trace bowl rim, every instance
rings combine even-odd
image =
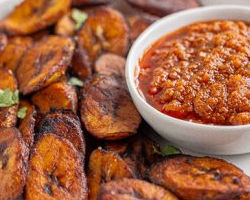
[[[187,15],[191,15],[197,12],[207,11],[211,11],[216,13],[223,10],[229,10],[227,9],[242,11],[249,11],[249,17],[250,15],[250,7],[237,5],[214,5],[210,6],[195,8],[179,12],[166,16],[158,20],[151,25],[145,30],[143,32],[136,40],[132,46],[127,56],[125,72],[126,81],[130,94],[132,93],[139,102],[141,104],[153,113],[158,117],[175,123],[179,123],[181,125],[189,126],[195,128],[205,128],[221,130],[231,130],[250,129],[250,124],[242,125],[223,125],[203,124],[190,121],[187,121],[180,119],[172,117],[161,112],[152,106],[140,95],[137,87],[134,80],[138,78],[135,75],[136,63],[135,65],[133,61],[134,53],[141,46],[140,44],[150,35],[154,32],[154,30],[165,25],[165,21],[172,20],[177,17],[184,17]],[[158,40],[157,39],[150,43],[151,45]],[[147,48],[151,47],[149,45]],[[144,52],[147,50],[145,48]],[[166,34],[171,33],[167,32]]]

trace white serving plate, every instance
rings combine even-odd
[[[243,154],[245,155],[226,156],[216,156],[216,157],[224,159],[234,164],[243,170],[244,172],[250,176],[250,154]],[[1,19],[9,13],[18,3],[22,1],[23,0],[0,0],[0,19]],[[158,135],[156,134],[150,133],[150,137],[155,140],[162,146],[169,144],[169,143]],[[204,156],[204,154],[200,154],[194,153],[184,149],[181,150],[185,153],[186,153],[194,155]],[[121,0],[119,1],[123,1],[125,0]],[[211,1],[213,1],[213,0],[209,0]]]

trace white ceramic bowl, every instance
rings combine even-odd
[[[147,103],[145,99],[138,93],[136,81],[139,69],[138,61],[145,51],[147,49],[158,39],[167,34],[179,28],[194,22],[200,21],[224,19],[225,20],[239,20],[250,21],[250,7],[235,6],[229,5],[225,5],[223,6],[214,6],[198,8],[186,11],[183,11],[163,18],[153,24],[136,40],[129,53],[126,65],[126,79],[129,90],[133,100],[138,110],[146,121],[163,137],[180,147],[186,148],[201,153],[221,155],[229,155],[246,153],[250,152],[250,125],[234,126],[223,126],[207,125],[195,123],[177,119],[166,115],[160,112]]]

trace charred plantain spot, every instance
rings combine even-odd
[[[5,170],[8,164],[9,156],[5,154],[2,156],[2,170]]]
[[[87,6],[91,5],[106,4],[111,2],[111,0],[72,0],[72,4],[75,5],[80,5],[84,6],[88,5]]]
[[[7,141],[6,143],[5,141],[1,143],[0,146],[0,154],[3,154],[7,147]]]
[[[45,193],[51,196],[53,196],[53,192],[51,186],[49,184],[45,184],[43,187]]]

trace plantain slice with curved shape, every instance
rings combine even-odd
[[[79,46],[83,47],[86,50],[88,57],[90,63],[93,63],[98,56],[103,52],[108,52],[120,55],[121,56],[125,56],[128,50],[129,44],[129,30],[125,20],[121,13],[113,9],[106,7],[100,7],[93,10],[89,12],[88,17],[83,26],[79,31],[77,35]]]
[[[8,41],[7,36],[5,34],[1,33],[0,34],[0,54],[2,52],[7,45]]]
[[[70,39],[65,37],[57,36],[49,36],[45,37],[37,42],[30,48],[26,52],[23,57],[17,70],[17,77],[20,91],[25,95],[26,95],[41,89],[58,80],[61,76],[65,74],[67,68],[71,61],[74,49],[74,42]]]
[[[148,27],[158,18],[154,17],[149,17],[148,15],[142,14],[136,14],[128,17],[127,18],[130,29],[130,39],[132,43],[136,40],[139,35]]]
[[[123,79],[113,76],[108,76],[100,75],[95,77],[92,81],[90,85],[83,94],[81,109],[81,117],[82,121],[85,125],[86,129],[94,136],[99,139],[112,140],[116,140],[124,138],[136,134],[141,121],[141,118],[132,101],[123,83]]]
[[[42,136],[36,144],[33,152],[30,158],[29,165],[29,171],[27,179],[25,194],[25,199],[30,200],[36,199],[37,200],[49,200],[53,199],[74,200],[87,200],[87,195],[86,180],[85,175],[83,169],[83,162],[79,153],[69,141],[63,138],[53,134],[47,134]]]
[[[28,48],[31,47],[32,43],[32,38],[30,37],[13,37],[8,40],[8,43],[2,53],[0,53],[0,68],[6,68],[11,70],[14,72],[15,72],[23,55]]]
[[[15,8],[13,12],[8,15],[5,19],[0,22],[0,31],[7,33],[9,35],[25,35],[33,33],[43,29],[53,24],[69,10],[71,2],[71,0],[41,0],[37,1],[31,0],[24,0],[20,5]]]
[[[127,2],[131,4],[131,5],[139,8],[154,15],[160,16],[162,17],[168,14],[183,10],[193,8],[195,8],[199,6],[198,0],[127,0]]]
[[[90,79],[92,76],[92,65],[89,61],[87,53],[85,49],[82,48],[84,47],[79,46],[77,47],[76,47],[73,55],[72,62],[72,69],[75,74],[80,78],[83,80]]]
[[[126,61],[125,58],[111,53],[106,53],[102,55],[96,60],[94,68],[95,72],[100,74],[107,75],[115,75],[125,77],[125,65]]]
[[[89,200],[97,200],[98,195],[101,184],[114,180],[116,180],[124,178],[135,178],[135,175],[128,165],[122,159],[119,155],[113,152],[106,151],[100,148],[93,151],[90,156],[89,161],[87,177],[88,185],[89,192],[88,197]]]
[[[125,179],[114,181],[112,181],[105,184],[101,187],[98,200],[139,200],[143,199],[148,200],[178,200],[178,198],[173,194],[167,190],[161,187],[142,180],[135,179],[131,179],[123,178]]]
[[[228,200],[239,199],[240,196],[250,191],[250,178],[242,172],[243,171],[231,164],[219,159],[207,157],[196,157],[183,155],[167,158],[167,159],[152,166],[149,172],[149,176],[151,181],[166,188],[170,190],[184,200],[201,200],[199,199],[208,200],[215,200],[226,199]]]
[[[13,128],[1,128],[0,131],[0,188],[0,200],[16,199],[22,194],[24,185],[25,185],[27,172],[28,150],[22,138],[20,133],[17,129]]]
[[[24,109],[25,111],[26,109],[24,118],[20,120],[19,126],[18,128],[20,131],[22,135],[24,141],[27,147],[30,148],[33,146],[34,141],[35,129],[35,125],[36,117],[37,113],[34,105],[30,104],[28,101],[22,100],[19,105],[19,109]]]
[[[75,88],[67,83],[65,80],[58,82],[52,84],[46,88],[43,89],[39,91],[32,96],[32,100],[33,104],[37,107],[40,113],[44,114],[53,110],[67,109],[71,110],[76,113],[78,105],[78,103],[77,94]]]
[[[111,2],[111,0],[72,0],[72,4],[75,5],[84,5],[82,6],[87,5],[93,5],[106,4]]]
[[[37,128],[38,132],[38,136],[48,133],[53,133],[64,138],[68,139],[81,154],[83,158],[85,155],[85,141],[81,127],[81,124],[79,119],[78,116],[71,111],[69,110],[57,110],[59,111],[54,111],[47,114],[44,117],[39,124]]]
[[[8,107],[0,107],[0,128],[9,127],[13,127],[16,125],[17,117],[17,112],[18,106],[16,103],[15,105],[11,105]],[[0,68],[0,90],[4,90],[9,89],[9,94],[12,93],[14,94],[17,89],[17,83],[16,79],[11,71],[6,69]],[[4,103],[4,102],[0,102],[0,103]],[[9,98],[8,102],[10,100]],[[7,102],[6,102],[5,103],[9,103]]]

